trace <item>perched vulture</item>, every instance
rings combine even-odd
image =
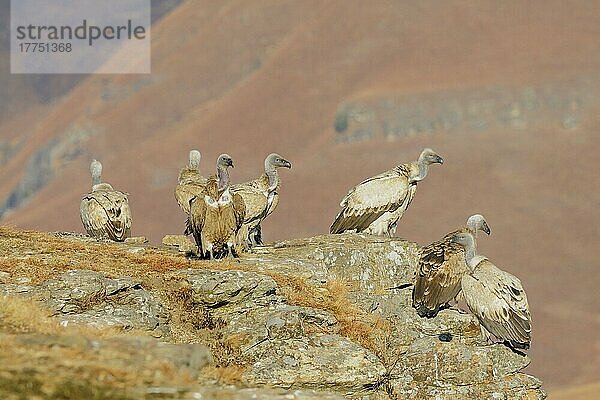
[[[416,281],[413,290],[413,306],[421,317],[435,317],[440,309],[448,307],[450,301],[454,300],[460,290],[462,275],[469,273],[465,261],[463,247],[451,241],[452,237],[459,233],[471,233],[476,239],[478,229],[489,235],[490,231],[488,224],[483,216],[476,214],[468,218],[466,226],[446,235],[440,240],[432,243],[422,248],[417,269]]]
[[[187,216],[190,210],[189,204],[191,199],[203,192],[207,179],[203,177],[200,171],[199,166],[201,158],[201,153],[197,150],[191,150],[189,154],[189,164],[185,167],[181,169],[178,178],[178,184],[175,189],[174,193],[177,203]]]
[[[90,170],[92,177],[92,192],[83,196],[80,207],[80,214],[83,225],[88,235],[98,238],[108,238],[115,241],[124,241],[131,233],[131,214],[128,202],[128,194],[113,189],[110,184],[101,182],[102,164],[96,160],[93,160],[90,166]]]
[[[462,276],[461,285],[462,291],[467,304],[472,312],[479,319],[482,334],[487,341],[490,337],[490,333],[514,349],[528,349],[531,341],[531,319],[527,297],[520,280],[516,277],[498,268],[485,257],[476,254],[476,246],[474,237],[469,233],[459,233],[450,240],[464,247],[466,263],[471,273]]]
[[[239,243],[237,243],[237,235],[243,223],[245,215],[245,206],[243,200],[239,194],[232,194],[229,185],[228,167],[233,167],[233,162],[230,156],[224,154],[218,157],[217,166],[217,175],[209,178],[203,193],[190,199],[190,211],[187,224],[189,233],[192,233],[201,255],[208,255],[210,259],[223,257],[227,255],[234,256]]]
[[[274,211],[278,204],[279,200],[280,179],[278,175],[277,168],[282,167],[287,168],[291,168],[291,163],[278,154],[272,153],[266,157],[264,162],[265,172],[259,178],[245,183],[234,185],[231,188],[232,193],[240,194],[246,206],[246,214],[243,226],[240,232],[241,239],[245,241],[247,246],[251,247],[262,244],[261,231],[261,224],[264,219]]]
[[[337,216],[330,229],[330,233],[341,233],[349,231],[362,232],[378,235],[387,235],[391,236],[395,233],[397,224],[411,202],[415,193],[417,184],[426,177],[429,165],[436,163],[443,164],[443,159],[431,149],[424,149],[416,162],[399,165],[388,171],[365,180],[353,188],[342,200],[340,204],[342,209]]]

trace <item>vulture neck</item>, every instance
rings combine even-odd
[[[200,161],[200,158],[197,158],[192,155],[190,155],[188,166],[189,169],[200,172],[199,171]]]
[[[218,187],[219,191],[225,190],[229,185],[230,181],[230,179],[228,171],[226,167],[219,166],[217,169],[218,183]]]
[[[412,181],[414,182],[418,182],[422,180],[427,176],[428,170],[428,165],[425,161],[421,160],[418,160],[416,164],[418,170],[417,174],[412,177]]]
[[[476,254],[475,242],[474,241],[465,246],[465,261],[471,272],[475,272],[475,268],[484,260],[487,258]]]
[[[92,174],[92,187],[93,187],[100,184],[101,182],[101,175],[97,173],[93,173],[95,174]]]
[[[266,175],[268,179],[269,191],[273,191],[274,190],[278,187],[279,183],[279,179],[276,167],[275,167],[271,164],[267,162],[265,162],[265,175]]]

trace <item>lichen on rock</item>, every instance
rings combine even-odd
[[[347,398],[379,400],[392,399],[545,399],[539,380],[522,372],[529,363],[529,357],[515,353],[501,344],[491,345],[481,342],[477,320],[472,315],[456,309],[442,310],[434,319],[420,318],[411,306],[411,284],[414,277],[419,248],[415,243],[354,234],[330,235],[292,240],[261,247],[237,260],[208,261],[187,259],[181,252],[144,244],[108,244],[69,234],[51,235],[0,228],[0,272],[0,356],[16,360],[12,364],[0,362],[0,376],[3,386],[25,391],[22,379],[29,370],[31,382],[50,381],[45,387],[53,395],[66,382],[73,382],[79,394],[90,395],[83,388],[110,393],[111,398],[203,398],[328,399]],[[52,368],[32,367],[37,353]],[[18,314],[38,315],[30,323]],[[18,297],[34,303],[10,303]],[[98,372],[102,366],[113,378]],[[35,386],[38,396],[45,389]],[[142,251],[130,253],[131,246]]]

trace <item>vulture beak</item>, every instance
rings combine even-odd
[[[286,168],[291,169],[292,165],[289,161],[285,160],[283,160],[282,166]]]
[[[491,231],[489,227],[485,221],[483,223],[482,230],[488,235],[492,234],[491,233]]]
[[[435,157],[435,162],[441,164],[445,163],[444,162],[443,158],[441,156],[437,155]]]
[[[227,165],[230,167],[234,168],[234,164],[232,159],[230,159],[227,161]]]

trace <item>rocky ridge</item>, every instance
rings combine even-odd
[[[527,356],[517,354],[502,345],[481,344],[477,321],[469,314],[452,309],[444,310],[434,319],[420,319],[410,304],[411,285],[419,249],[415,243],[360,235],[329,235],[287,241],[261,248],[239,260],[211,261],[189,260],[172,246],[157,248],[142,243],[110,244],[71,234],[44,234],[0,228],[0,358],[11,362],[0,362],[0,393],[4,399],[17,398],[26,391],[50,398],[221,398],[310,399],[314,398],[409,399],[545,399],[539,380],[521,371],[531,362]]]

